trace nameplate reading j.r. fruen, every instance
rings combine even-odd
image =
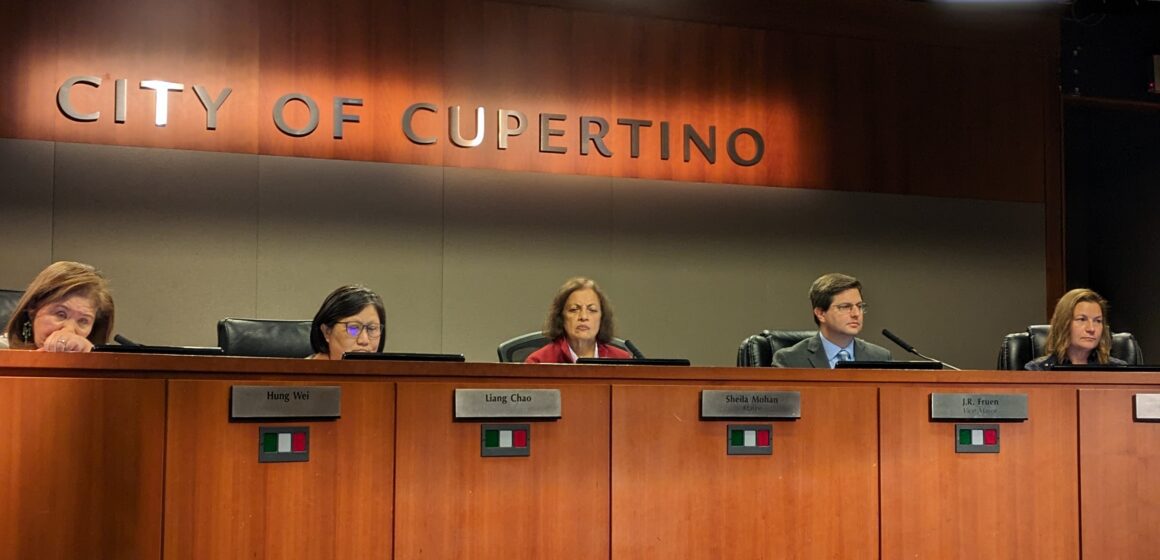
[[[455,419],[524,419],[531,418],[558,419],[562,416],[560,391],[556,389],[524,389],[497,388],[493,389],[454,389]]]
[[[341,414],[341,386],[279,386],[273,385],[259,386],[235,385],[231,388],[231,419],[285,418],[339,418]]]
[[[1024,421],[1028,419],[1028,398],[1026,394],[987,394],[965,393],[931,393],[930,398],[930,420],[953,420],[972,419]]]
[[[702,390],[701,395],[701,415],[702,419],[731,418],[796,419],[801,418],[801,393],[796,391],[715,390]]]

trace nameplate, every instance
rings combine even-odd
[[[559,419],[562,415],[561,398],[559,389],[454,389],[455,420],[468,419],[521,419],[534,418]]]
[[[991,420],[1028,420],[1028,400],[1026,394],[988,394],[966,393],[931,393],[930,398],[930,420],[986,419]]]
[[[276,386],[272,385],[260,386],[233,385],[231,389],[231,404],[230,415],[231,419],[256,419],[337,418],[341,417],[341,386]]]
[[[1152,422],[1160,422],[1160,394],[1134,394],[1134,419],[1137,421]]]
[[[760,419],[799,419],[801,415],[801,392],[792,391],[705,390],[701,393],[701,418],[707,419],[753,418]]]

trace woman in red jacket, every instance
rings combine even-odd
[[[580,357],[617,358],[631,358],[629,353],[608,343],[613,339],[613,313],[604,294],[593,280],[577,276],[565,282],[556,295],[549,310],[545,333],[552,341],[529,356],[525,363],[574,363]]]

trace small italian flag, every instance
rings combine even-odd
[[[264,433],[262,445],[264,453],[301,453],[306,451],[306,435],[303,431],[294,433]]]
[[[958,428],[958,443],[963,446],[984,446],[982,445],[992,446],[998,444],[998,429],[994,428],[978,429],[980,428]]]
[[[728,455],[772,455],[772,424],[729,424],[726,431],[727,437],[726,451]]]
[[[489,448],[527,448],[528,432],[527,428],[492,428],[484,430],[484,447]]]
[[[768,429],[754,428],[734,428],[730,430],[730,445],[734,447],[770,447],[770,432]]]
[[[259,462],[300,462],[309,460],[309,427],[261,426],[259,430],[258,440],[259,450]]]

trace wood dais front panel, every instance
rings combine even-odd
[[[613,386],[612,550],[614,559],[737,559],[878,558],[878,525],[877,404],[875,387],[776,387],[780,390],[801,390],[802,418],[792,421],[742,423],[772,423],[772,455],[726,456],[726,425],[734,422],[699,420],[701,386]]]
[[[608,559],[609,546],[609,386],[598,384],[571,385],[551,384],[561,392],[563,417],[559,420],[530,422],[530,457],[480,457],[481,422],[453,422],[453,389],[503,387],[495,382],[475,383],[398,383],[398,457],[396,487],[395,560],[429,559],[438,560],[475,559],[483,560]],[[538,388],[543,384],[525,383],[518,388]]]
[[[161,532],[165,380],[38,378],[0,378],[0,452],[0,558],[47,560],[102,559],[155,560],[161,552]]]
[[[257,559],[262,560],[391,559],[392,487],[394,455],[393,422],[394,387],[392,383],[301,381],[293,385],[337,385],[342,387],[342,417],[336,420],[231,422],[229,416],[231,384],[279,386],[288,382],[172,380],[169,388],[164,555],[165,560]],[[258,463],[258,426],[309,426],[310,457],[308,462]]]
[[[1074,388],[988,388],[941,386],[913,387],[886,386],[880,389],[881,431],[881,516],[882,558],[899,558],[1076,559],[1079,555],[1077,476],[1077,425]],[[930,422],[929,395],[933,392],[962,393],[1022,393],[1028,396],[1028,421],[1000,423],[1000,452],[996,454],[955,453],[955,422]]]
[[[1160,547],[1160,422],[1133,422],[1133,396],[1137,393],[1160,393],[1155,387],[1139,390],[1117,389],[1079,389],[1081,497],[1083,558],[1155,558]]]

